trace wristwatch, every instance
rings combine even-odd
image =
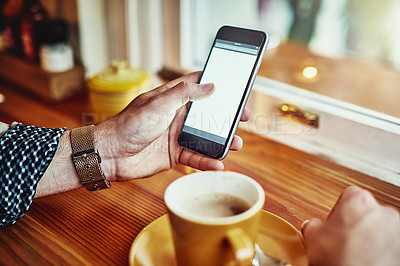
[[[111,183],[107,180],[101,168],[101,159],[99,153],[95,149],[93,133],[94,125],[93,125],[83,127],[71,130],[70,134],[70,138],[72,150],[72,158],[75,168],[83,186],[89,191],[95,191],[111,187]]]

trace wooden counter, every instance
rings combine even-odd
[[[49,264],[64,265],[127,265],[130,247],[137,234],[152,221],[166,213],[166,209],[163,200],[163,193],[168,184],[177,178],[194,170],[183,166],[178,166],[171,170],[146,179],[113,184],[112,189],[91,193],[81,189],[34,200],[27,214],[14,225],[0,229],[0,265],[45,265]],[[325,159],[302,152],[262,137],[239,130],[238,134],[244,139],[244,148],[239,152],[230,152],[224,162],[227,170],[243,173],[257,180],[264,188],[266,195],[265,209],[280,216],[299,228],[303,220],[313,217],[325,218],[341,192],[346,186],[355,185],[368,189],[383,203],[400,209],[400,188],[338,165]],[[89,110],[87,98],[85,94],[59,104],[44,103],[33,96],[27,95],[5,83],[0,83],[0,92],[6,96],[5,102],[0,103],[0,120],[9,123],[16,121],[39,126],[75,128],[87,123]]]

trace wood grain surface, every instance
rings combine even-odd
[[[112,189],[91,193],[81,189],[34,200],[27,214],[14,225],[0,228],[0,265],[127,265],[129,251],[133,241],[140,231],[155,219],[166,213],[163,197],[165,189],[173,180],[195,170],[181,165],[169,171],[144,179],[112,184]],[[371,191],[381,203],[400,209],[400,189],[395,186],[338,165],[326,159],[299,151],[257,135],[239,130],[238,134],[244,139],[244,148],[238,152],[230,152],[224,162],[227,170],[243,173],[257,180],[264,188],[266,195],[265,209],[280,216],[299,228],[303,220],[313,217],[325,218],[329,211],[344,188],[351,185],[357,185]],[[45,103],[5,83],[0,83],[0,92],[6,96],[5,102],[0,104],[0,121],[8,122],[17,121],[40,126],[77,128],[88,121],[81,120],[90,112],[85,94],[62,103],[54,104]]]

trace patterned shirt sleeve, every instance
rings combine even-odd
[[[41,127],[36,127],[23,124],[18,124],[4,133],[0,140],[0,226],[5,226],[13,224],[21,217],[25,214],[33,200],[38,182],[45,172],[54,156],[57,149],[60,138],[66,129],[52,129]]]

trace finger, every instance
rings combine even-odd
[[[195,83],[199,83],[202,73],[202,71],[197,71],[185,75],[174,80],[168,82],[164,85],[168,88],[167,89],[171,88],[175,86],[183,81],[191,82]]]
[[[194,83],[198,83],[200,79],[202,72],[203,71],[196,71],[198,72],[193,72],[189,74],[185,75],[174,80],[168,82],[159,87],[152,90],[147,93],[146,92],[146,97],[151,98],[172,88],[184,81]]]
[[[201,99],[206,97],[213,93],[215,86],[211,83],[203,84],[199,84],[183,81],[178,84],[172,88],[160,94],[152,100],[151,108],[153,108],[161,110],[168,114],[171,114],[190,101]]]
[[[246,122],[250,119],[251,115],[251,113],[249,109],[247,108],[245,108],[242,114],[240,121],[245,122]]]
[[[328,262],[333,261],[326,255],[326,246],[335,245],[330,242],[332,230],[327,230],[325,223],[320,219],[314,218],[310,220],[303,223],[301,230],[304,240],[310,265],[324,265]],[[337,255],[334,251],[332,254]],[[333,231],[333,234],[337,233]],[[326,262],[324,264],[320,262]],[[333,251],[328,249],[328,251]]]
[[[230,150],[234,151],[238,151],[242,148],[243,144],[243,141],[241,137],[237,135],[235,135],[233,139],[232,143],[230,147]]]
[[[311,242],[314,237],[318,237],[318,235],[324,224],[324,223],[321,219],[315,218],[309,220],[304,221],[301,227],[301,231],[306,242],[309,241]]]
[[[200,170],[223,170],[224,166],[222,162],[218,160],[206,157],[197,153],[192,152],[187,150],[183,150],[180,157],[180,163]]]

